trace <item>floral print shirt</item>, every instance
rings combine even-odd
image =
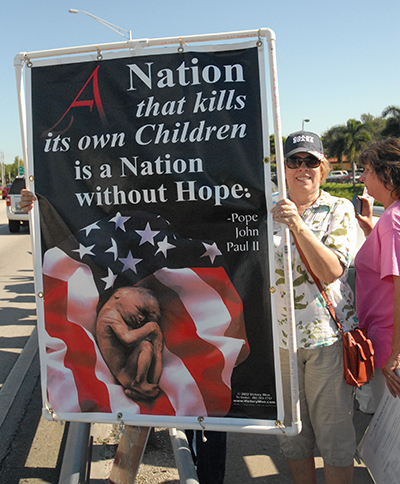
[[[353,206],[349,200],[332,196],[328,193],[321,190],[320,195],[314,204],[303,212],[302,219],[318,238],[337,255],[344,268],[342,276],[331,284],[323,286],[345,331],[352,329],[358,325],[355,309],[353,293],[347,282],[348,268],[355,254],[357,230]],[[297,347],[310,349],[333,344],[340,338],[340,333],[327,308],[318,288],[303,262],[290,232],[295,318],[297,338]],[[288,348],[288,330],[285,275],[283,262],[284,244],[284,232],[286,225],[274,222],[273,227],[273,236],[275,252],[275,264],[277,299],[277,315],[279,330],[279,343],[281,347]]]

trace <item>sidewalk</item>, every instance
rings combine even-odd
[[[275,435],[266,435],[235,433],[228,433],[228,445],[225,484],[293,484],[284,458],[280,451]],[[139,484],[179,484],[179,478],[173,456],[173,452],[167,429],[156,429],[149,441],[136,480]],[[116,447],[107,449],[103,445],[94,451],[90,484],[105,484],[113,463]],[[359,442],[372,417],[356,409],[354,419],[357,435],[357,442]],[[355,462],[355,467],[353,484],[374,484],[365,466]],[[324,484],[323,467],[323,461],[317,452],[316,456],[317,478],[317,484]],[[107,430],[107,425],[100,429],[96,424],[97,429],[93,429],[95,436]],[[96,440],[104,442],[105,433],[102,438]]]
[[[292,480],[283,455],[280,451],[276,437],[272,435],[263,435],[230,433],[228,436],[228,444],[227,467],[226,471],[225,484],[262,484],[292,484]],[[359,442],[370,421],[371,417],[356,409],[354,417],[354,421],[357,435],[357,442]],[[353,484],[374,484],[364,464],[355,463],[354,477]],[[318,484],[324,484],[323,462],[321,457],[316,452],[317,480]]]

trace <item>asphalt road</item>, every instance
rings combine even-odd
[[[23,226],[18,234],[9,233],[5,210],[6,200],[0,200],[0,483],[5,484],[22,484],[57,483],[60,467],[59,452],[66,427],[45,421],[41,416],[41,401],[39,360],[37,346],[36,321],[36,308],[34,292],[34,277],[29,228]]]
[[[0,200],[0,418],[0,483],[5,484],[57,484],[59,476],[68,424],[46,421],[41,415],[41,396],[36,333],[36,318],[32,259],[29,230],[24,227],[19,234],[9,234],[5,212],[5,201]],[[274,436],[230,433],[228,437],[228,451],[225,484],[292,483],[289,473]],[[167,431],[157,432],[157,439],[150,440],[136,481],[145,484],[177,483],[174,462]],[[92,427],[94,441],[92,465],[91,484],[106,484],[116,446],[115,441],[109,441],[110,426]],[[371,417],[357,410],[354,414],[358,440],[362,437]],[[368,484],[373,482],[365,466],[356,463],[354,484]],[[318,484],[323,482],[322,459],[316,454]]]
[[[0,384],[3,384],[12,367],[16,361],[36,325],[36,310],[34,294],[34,282],[33,265],[28,227],[23,227],[19,233],[15,234],[9,233],[5,211],[5,200],[0,200],[0,339],[1,362],[0,369]]]

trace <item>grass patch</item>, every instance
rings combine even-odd
[[[346,198],[351,201],[353,200],[353,195],[362,196],[364,189],[364,184],[355,184],[353,187],[353,184],[325,183],[321,185],[322,189],[328,192],[333,196],[342,198]],[[374,202],[374,206],[384,206],[376,200]]]
[[[324,190],[328,192],[333,196],[344,198],[346,198],[352,202],[354,195],[361,196],[364,190],[364,184],[354,184],[356,185],[351,184],[329,183],[325,183],[320,187]]]

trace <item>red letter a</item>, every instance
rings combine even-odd
[[[48,136],[48,133],[53,131],[57,127],[67,114],[73,107],[89,107],[91,112],[93,107],[93,102],[96,105],[98,112],[103,124],[107,124],[107,120],[105,114],[102,104],[98,84],[98,71],[99,67],[98,65],[78,94],[69,107],[63,115],[57,122],[54,126],[44,132],[41,136]],[[80,101],[78,100],[80,96],[84,90],[91,80],[92,80],[94,100],[88,100]],[[61,134],[68,130],[68,129],[72,124],[75,117],[71,114],[71,119],[69,124],[67,128],[61,132],[56,134]]]

